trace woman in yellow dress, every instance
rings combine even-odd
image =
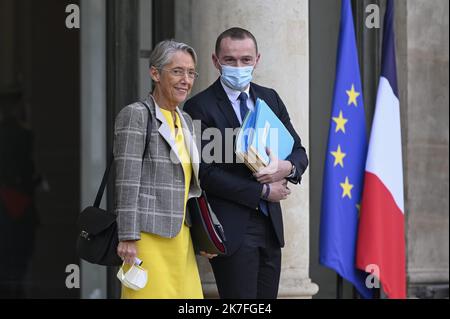
[[[199,154],[193,131],[192,119],[177,107],[187,98],[198,75],[195,70],[196,62],[195,50],[185,44],[172,41],[163,41],[156,46],[150,58],[150,72],[154,85],[154,90],[145,102],[149,110],[141,104],[135,103],[124,108],[116,118],[114,148],[116,164],[116,195],[115,206],[118,216],[119,243],[117,252],[127,265],[132,265],[137,257],[143,261],[142,267],[148,271],[148,282],[142,290],[134,290],[122,285],[122,299],[159,298],[175,298],[179,299],[204,298],[186,214],[186,203],[189,198],[200,195],[198,176]],[[148,147],[144,145],[147,121],[151,121],[151,137]],[[209,258],[215,256],[201,253]]]

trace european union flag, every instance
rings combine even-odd
[[[361,295],[366,298],[372,297],[372,292],[365,285],[366,274],[356,268],[355,262],[359,207],[363,185],[363,181],[367,148],[365,116],[355,35],[350,0],[342,0],[340,30],[333,101],[324,173],[322,196],[322,205],[320,229],[320,263],[335,270],[342,277],[351,282]]]

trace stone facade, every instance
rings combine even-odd
[[[402,121],[405,187],[405,195],[407,255],[407,272],[410,297],[415,295],[416,287],[427,285],[447,283],[447,297],[448,295],[449,267],[449,128],[449,101],[448,97],[449,71],[448,18],[449,4],[444,0],[430,1],[410,0],[398,2],[396,15],[397,23],[397,54]]]

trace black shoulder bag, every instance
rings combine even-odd
[[[109,176],[110,170],[114,160],[112,151],[105,172],[93,206],[86,207],[80,214],[78,220],[78,232],[77,249],[79,257],[91,263],[108,266],[120,266],[123,262],[117,254],[117,247],[119,243],[116,218],[118,217],[112,212],[99,208],[101,201]],[[143,160],[150,140],[151,128],[151,113],[147,104],[140,102],[147,108],[149,115],[147,123],[147,128],[145,145],[143,155]]]

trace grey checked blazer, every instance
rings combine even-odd
[[[184,174],[177,150],[168,124],[160,109],[156,104],[150,95],[145,102],[150,107],[152,125],[150,141],[142,162],[147,127],[148,111],[141,103],[134,103],[123,108],[116,117],[114,132],[114,154],[116,171],[115,184],[115,199],[114,208],[117,215],[119,240],[139,240],[141,232],[156,234],[168,238],[174,238],[179,232],[182,225],[184,210],[185,185]],[[177,108],[177,112],[180,118],[186,145],[190,155],[193,171],[189,192],[189,198],[200,196],[201,192],[198,178],[199,162],[199,152],[195,142],[195,136],[191,116]],[[189,225],[189,218],[187,214],[185,223]]]

